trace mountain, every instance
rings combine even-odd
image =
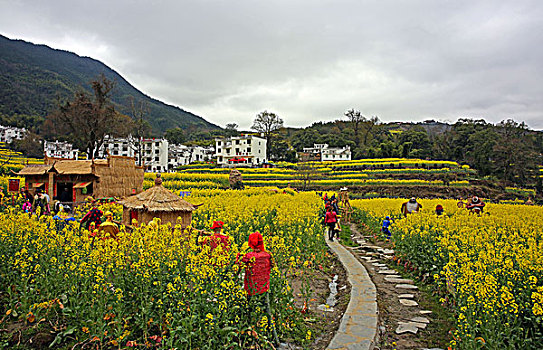
[[[44,45],[37,45],[20,40],[12,40],[0,34],[0,113],[9,116],[20,114],[45,116],[55,108],[58,96],[62,101],[70,99],[78,88],[83,88],[90,92],[90,82],[103,73],[107,78],[117,83],[112,95],[112,100],[120,112],[130,116],[130,96],[137,103],[142,101],[149,106],[149,112],[146,118],[151,125],[155,135],[161,135],[167,129],[178,127],[195,131],[219,129],[219,127],[192,113],[186,111],[178,107],[169,105],[146,95],[127,82],[123,77],[100,61],[87,57],[82,57],[70,52],[53,49]]]

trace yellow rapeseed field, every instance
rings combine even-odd
[[[406,199],[371,199],[352,201],[352,205],[360,210],[358,217],[376,228],[387,214],[395,219],[391,229],[397,257],[406,260],[422,273],[429,273],[441,290],[445,292],[442,302],[449,304],[455,312],[458,326],[453,332],[452,347],[463,349],[479,349],[485,346],[494,349],[541,349],[543,345],[543,208],[538,206],[499,204],[487,204],[483,215],[471,214],[465,209],[459,208],[455,200],[419,200],[423,207],[420,213],[408,215],[405,219],[400,214],[400,206]],[[445,209],[444,215],[437,216],[434,208],[440,203]]]
[[[0,289],[2,322],[22,322],[36,332],[38,322],[55,333],[53,348],[70,348],[75,344],[96,344],[102,348],[124,348],[133,346],[186,349],[249,348],[271,348],[269,330],[263,306],[253,299],[248,301],[240,274],[244,271],[236,262],[238,255],[247,252],[247,236],[256,230],[263,234],[266,248],[275,258],[276,264],[271,273],[270,297],[274,324],[281,339],[303,345],[312,342],[314,337],[305,325],[299,310],[294,306],[292,291],[286,276],[293,270],[300,272],[318,267],[327,255],[318,213],[322,203],[313,193],[277,193],[268,189],[251,189],[242,191],[194,190],[189,201],[201,205],[194,214],[193,227],[183,232],[179,226],[161,225],[159,220],[136,228],[131,232],[121,227],[119,241],[94,239],[76,222],[63,227],[49,216],[38,219],[11,209],[0,214]],[[212,251],[198,242],[199,229],[208,229],[216,219],[225,222],[224,233],[230,236],[231,249],[223,250],[220,246]],[[122,207],[108,203],[102,210],[112,210],[115,217],[120,220]]]

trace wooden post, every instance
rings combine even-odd
[[[45,189],[51,200],[54,198],[54,174],[53,172],[49,172],[48,175],[49,176],[48,181],[47,188]]]

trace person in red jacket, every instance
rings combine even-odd
[[[266,310],[268,321],[268,328],[272,330],[275,344],[279,346],[279,342],[275,327],[272,322],[272,317],[269,298],[270,278],[271,269],[274,267],[274,261],[272,255],[265,250],[262,236],[259,232],[255,232],[249,235],[248,243],[252,251],[245,254],[241,260],[245,267],[244,288],[247,293],[249,303],[254,299],[257,303],[264,304]]]
[[[213,234],[209,236],[199,239],[199,243],[203,245],[208,245],[212,251],[220,245],[224,251],[229,251],[230,247],[229,236],[222,234],[222,231],[224,224],[222,221],[214,221],[211,230],[213,230]]]
[[[336,212],[333,210],[332,206],[328,206],[325,218],[325,223],[327,227],[328,225],[328,236],[330,241],[333,241],[334,237],[336,233],[336,227],[337,221],[338,221]]]

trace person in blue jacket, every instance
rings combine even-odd
[[[382,224],[382,233],[386,235],[387,239],[390,239],[391,237],[391,231],[389,230],[390,224],[391,226],[391,221],[389,216],[386,216]]]

